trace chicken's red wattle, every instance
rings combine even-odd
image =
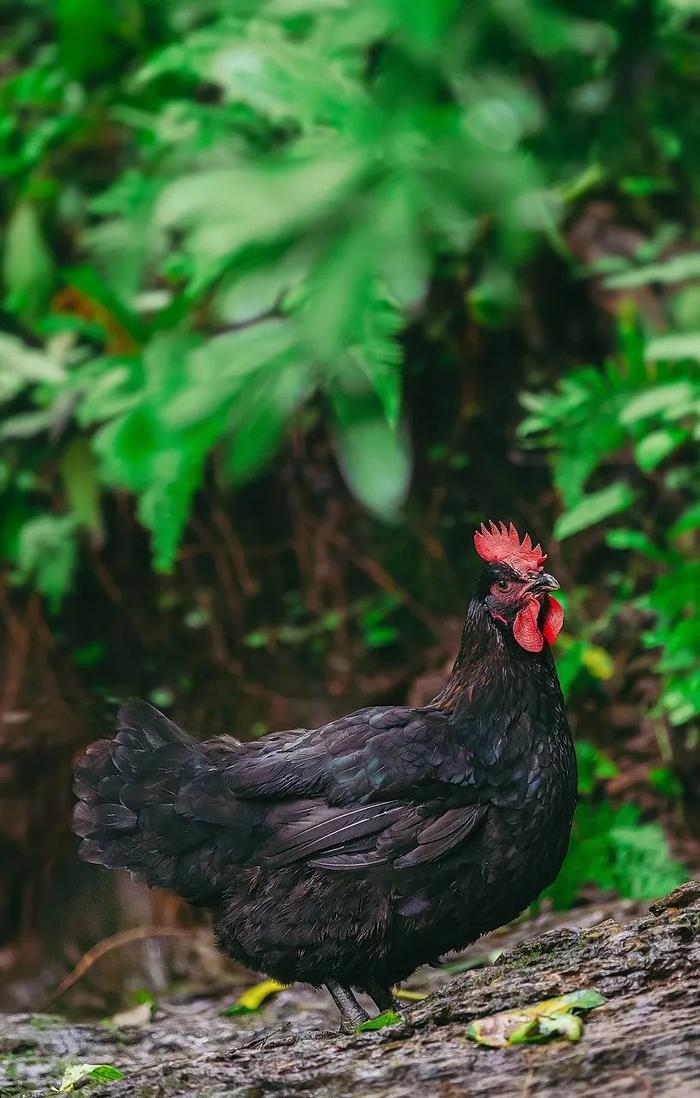
[[[547,602],[547,608],[543,628],[544,638],[550,646],[554,644],[563,624],[564,618],[564,611],[557,599],[550,595]]]
[[[513,635],[522,648],[530,652],[537,652],[541,651],[546,641],[550,646],[554,644],[563,624],[564,614],[561,604],[549,595],[544,608],[544,618],[541,628],[539,623],[542,607],[538,599],[531,595],[527,600],[524,606],[516,615],[513,626]]]
[[[530,652],[540,652],[544,645],[544,638],[539,626],[538,621],[540,610],[540,603],[536,597],[530,596],[522,608],[516,615],[513,626],[513,636],[521,647]]]

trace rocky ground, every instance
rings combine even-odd
[[[406,1098],[477,1096],[504,1098],[509,1096],[652,1095],[656,1098],[689,1098],[700,1094],[700,883],[684,885],[641,916],[629,908],[611,919],[591,910],[582,927],[559,925],[521,941],[490,964],[458,974],[420,970],[411,984],[433,992],[422,1002],[403,1004],[403,1023],[371,1033],[340,1035],[331,1028],[338,1024],[325,995],[303,987],[281,992],[260,1013],[239,1017],[221,1016],[231,995],[181,997],[97,1024],[74,1024],[57,1015],[0,1015],[0,1093],[7,1098],[37,1098],[56,1092],[67,1064],[112,1064],[124,1077],[110,1084],[83,1083],[94,1098],[252,1098],[296,1096]],[[467,1027],[474,1019],[582,988],[598,990],[608,1001],[588,1014],[582,1038],[576,1044],[562,1039],[499,1049],[481,1047],[468,1038]],[[500,940],[493,936],[478,947],[492,960]],[[510,932],[511,940],[534,930],[529,923]]]

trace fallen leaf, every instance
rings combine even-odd
[[[571,1041],[579,1041],[583,1031],[582,1020],[573,1011],[587,1011],[605,1003],[607,999],[591,989],[583,989],[511,1011],[504,1012],[477,1020],[468,1026],[467,1035],[479,1043],[495,1049],[542,1040],[555,1036],[561,1036]]]
[[[259,1011],[266,1000],[288,986],[271,979],[257,983],[249,988],[240,996],[236,1002],[222,1011],[222,1016],[238,1016]]]
[[[118,1027],[126,1027],[136,1025],[141,1025],[149,1023],[152,1019],[155,1004],[151,1002],[145,1002],[114,1014],[110,1020],[112,1024]]]
[[[58,1091],[60,1093],[72,1092],[85,1081],[90,1080],[97,1082],[109,1082],[123,1079],[124,1075],[121,1071],[108,1064],[98,1064],[81,1063],[70,1065],[65,1069]]]
[[[455,974],[465,972],[476,968],[485,966],[488,962],[488,957],[476,956],[460,961],[450,962],[440,966],[443,971]]]
[[[356,1029],[357,1033],[379,1030],[389,1026],[400,1024],[403,1022],[403,1018],[396,1011],[388,1010],[360,1024]]]
[[[428,993],[407,989],[394,989],[393,992],[394,997],[402,1000],[414,1002],[424,1001],[428,997]]]
[[[570,1013],[563,1013],[554,1015],[544,1015],[539,1018],[539,1032],[542,1037],[553,1036],[562,1036],[571,1041],[577,1041],[581,1038],[583,1031],[583,1020],[579,1015]]]

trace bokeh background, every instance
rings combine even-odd
[[[568,619],[555,651],[579,751],[581,797],[569,861],[542,904],[566,909],[612,896],[644,899],[660,895],[698,869],[700,502],[700,4],[695,0],[487,0],[475,5],[443,0],[26,0],[0,12],[0,630],[0,1006],[37,1008],[90,947],[133,927],[195,927],[198,919],[175,900],[78,862],[69,824],[71,762],[86,743],[111,730],[116,706],[129,693],[144,696],[198,734],[257,736],[277,727],[312,726],[364,703],[427,701],[450,666],[477,564],[470,536],[483,517],[510,520],[542,541],[563,589]],[[194,963],[175,933],[114,949],[58,1005],[92,1010],[168,984]]]

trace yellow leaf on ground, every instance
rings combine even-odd
[[[573,1011],[587,1011],[605,1003],[606,999],[594,990],[584,989],[517,1009],[479,1019],[468,1026],[467,1035],[478,1043],[494,1048],[502,1048],[519,1044],[539,1041],[554,1036],[562,1036],[571,1041],[579,1040],[583,1031],[582,1020]]]
[[[394,997],[402,1000],[415,1002],[422,1001],[428,997],[428,993],[407,989],[393,989],[392,993]]]
[[[226,1016],[234,1016],[258,1011],[266,1000],[288,986],[271,979],[260,982],[245,990],[232,1006],[225,1009],[222,1014]]]

